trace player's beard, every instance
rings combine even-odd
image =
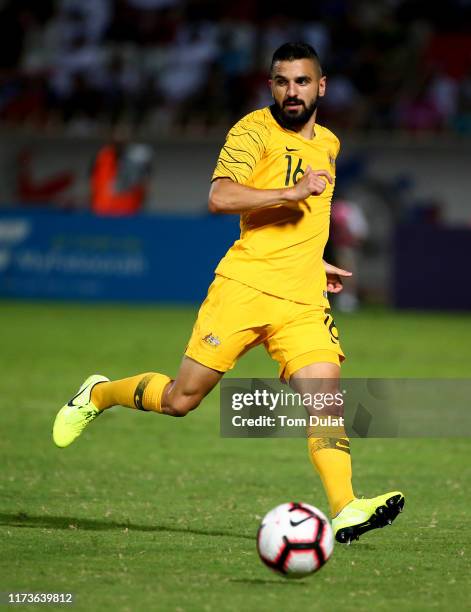
[[[314,113],[318,106],[319,97],[318,93],[311,103],[307,107],[303,101],[293,98],[289,98],[283,102],[284,106],[279,105],[275,100],[274,106],[278,121],[285,129],[295,130],[300,128],[307,123]],[[303,105],[302,110],[298,113],[289,113],[289,109],[286,105],[287,102],[296,102]]]

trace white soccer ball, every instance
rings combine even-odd
[[[288,578],[301,578],[317,571],[325,564],[332,554],[334,542],[333,531],[327,518],[317,507],[304,503],[285,503],[276,507],[266,514],[262,521],[258,531],[257,540],[257,549],[262,562],[274,571]]]

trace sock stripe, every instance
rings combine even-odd
[[[312,452],[316,452],[322,449],[331,449],[340,450],[350,454],[350,441],[346,438],[334,438],[319,438],[311,439]]]
[[[134,405],[138,410],[147,411],[143,405],[143,396],[146,388],[151,380],[156,374],[151,373],[143,377],[138,384],[135,391],[134,396]]]

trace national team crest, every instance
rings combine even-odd
[[[220,339],[216,336],[211,333],[210,333],[201,339],[203,340],[203,341],[212,346],[219,346],[221,343]]]

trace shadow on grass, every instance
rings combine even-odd
[[[200,535],[205,536],[225,537],[254,540],[254,536],[227,531],[211,530],[204,530],[174,526],[160,525],[144,525],[134,524],[130,522],[123,522],[103,521],[94,519],[80,518],[65,516],[60,517],[47,515],[41,516],[32,516],[23,512],[13,513],[15,514],[0,513],[0,525],[21,528],[37,528],[59,530],[66,530],[73,529],[91,531],[127,530],[131,531],[148,532],[154,533],[159,532],[165,532]]]
[[[301,587],[306,585],[306,583],[299,580],[295,581],[291,579],[282,579],[284,578],[276,579],[277,578],[271,579],[241,579],[229,579],[228,582],[244,584],[251,585],[270,585],[286,587],[287,586]]]

